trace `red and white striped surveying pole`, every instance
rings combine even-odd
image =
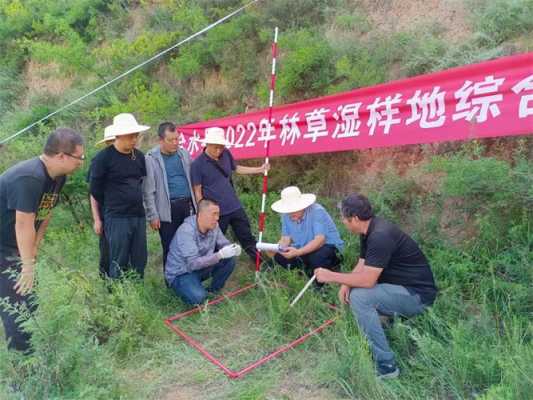
[[[274,95],[276,81],[276,62],[277,52],[278,30],[276,26],[274,36],[274,41],[272,45],[272,64],[271,81],[269,105],[268,118],[270,126],[271,127],[275,126],[272,119]],[[266,198],[268,190],[268,170],[265,169],[263,177],[263,187],[261,209],[258,222],[259,235],[258,242],[261,243],[265,224],[266,214],[265,215]],[[256,258],[256,279],[260,271],[260,251],[257,249]],[[265,164],[269,164],[269,141],[266,142],[265,160]]]

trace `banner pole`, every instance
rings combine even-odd
[[[274,129],[273,118],[272,120],[274,96],[276,81],[276,65],[277,53],[278,31],[278,27],[275,27],[274,37],[274,41],[272,45],[272,64],[270,88],[269,107],[268,113],[269,129]],[[268,190],[268,169],[265,169],[263,177],[263,184],[261,205],[261,209],[258,220],[258,228],[259,232],[258,243],[262,242],[263,233],[265,224],[266,214],[265,215],[266,198]],[[256,250],[256,281],[259,277],[260,267],[260,251]],[[265,161],[265,165],[269,165],[269,158],[270,140],[266,140]]]

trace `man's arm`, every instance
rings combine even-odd
[[[265,169],[269,169],[270,168],[269,164],[264,164],[258,167],[250,167],[241,165],[237,165],[236,168],[235,172],[239,174],[247,175],[252,174],[260,174],[265,172]]]
[[[35,240],[34,253],[34,258],[37,257],[38,251],[39,246],[43,238],[51,218],[51,211],[48,216],[45,220],[42,221],[36,234]]]
[[[199,249],[195,239],[193,230],[188,227],[178,229],[177,238],[177,242],[176,244],[179,248],[186,261],[189,272],[202,269],[213,265],[220,261],[220,256],[216,252],[202,256],[199,253]]]
[[[341,284],[339,289],[338,296],[339,299],[341,303],[348,304],[349,302],[349,296],[351,289],[352,288],[344,284]],[[363,269],[365,260],[363,258],[359,258],[359,259],[356,265],[352,271],[353,272],[361,272]]]
[[[90,194],[91,215],[92,213],[93,223],[93,228],[95,232],[97,235],[101,235],[103,229],[101,216],[99,210],[99,205],[96,199],[91,195]]]
[[[314,239],[309,242],[304,246],[299,249],[298,250],[299,256],[302,256],[308,254],[317,250],[325,244],[326,240],[326,239],[324,235],[316,235]]]
[[[202,185],[194,185],[193,188],[194,194],[196,201],[196,203],[198,203],[202,200],[203,196],[202,191]]]
[[[294,247],[288,247],[286,251],[282,252],[282,255],[290,259],[308,254],[312,252],[317,250],[324,245],[325,241],[326,241],[325,236],[321,235],[317,235],[314,239],[309,242],[304,246],[298,249]]]
[[[37,232],[35,230],[35,213],[31,213],[16,211],[16,215],[15,230],[18,250],[22,261],[34,259],[36,255],[35,251],[36,247]]]
[[[319,282],[336,283],[347,286],[352,288],[356,287],[363,288],[373,288],[377,282],[379,277],[383,270],[383,268],[376,267],[365,265],[359,266],[359,262],[353,272],[347,273],[341,273],[335,272],[322,268],[315,269],[315,273]]]
[[[37,248],[37,233],[35,230],[35,213],[28,212],[16,211],[15,218],[15,229],[17,244],[21,261],[21,272],[14,288],[18,294],[25,295],[30,292],[33,287],[35,263],[35,259]],[[44,230],[42,234],[44,236]]]
[[[232,243],[225,237],[220,228],[217,225],[216,232],[216,244],[218,249],[219,249]]]
[[[358,272],[362,271],[363,267],[364,267],[365,259],[360,257],[356,265],[352,271],[353,272]]]
[[[107,169],[106,154],[99,152],[92,161],[91,167],[90,178],[90,193],[96,200],[100,204],[104,204],[104,189],[107,177]]]
[[[152,159],[151,155],[147,157],[145,157],[146,175],[145,179],[143,181],[143,197],[144,205],[146,212],[146,217],[150,224],[153,229],[159,229],[160,225],[160,220],[155,200],[156,187],[155,186],[155,173]]]
[[[289,247],[292,242],[292,240],[290,236],[282,236],[280,240],[279,239],[278,244],[282,246],[283,247]]]

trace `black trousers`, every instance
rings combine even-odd
[[[20,272],[19,259],[18,253],[0,253],[0,298],[7,298],[9,305],[19,307],[34,312],[36,308],[35,303],[30,303],[29,299],[30,295],[23,296],[16,293],[14,286],[16,282],[16,278]],[[26,352],[30,351],[30,334],[26,332],[16,320],[19,316],[19,312],[11,313],[2,304],[0,307],[0,314],[4,328],[6,338],[8,342],[8,348]],[[11,278],[8,270],[14,271],[15,277]]]
[[[165,222],[161,221],[159,231],[163,252],[163,271],[165,271],[165,267],[170,245],[173,238],[176,232],[179,227],[187,217],[194,214],[194,209],[191,198],[178,198],[170,201],[171,209],[171,222]]]
[[[99,238],[99,250],[100,254],[99,265],[99,272],[101,277],[104,278],[109,276],[109,267],[110,259],[109,246],[106,238],[104,229],[103,228]]]
[[[132,269],[137,272],[140,278],[144,278],[144,271],[147,261],[146,217],[119,217],[105,216],[105,233],[108,243],[110,256],[109,277],[113,279],[120,278],[123,272]]]
[[[256,258],[256,240],[251,231],[251,228],[249,220],[243,208],[240,209],[226,215],[221,216],[219,220],[219,226],[222,232],[225,234],[229,226],[231,225],[233,231],[243,249],[255,264]]]
[[[334,245],[326,244],[313,252],[307,254],[303,256],[290,259],[285,258],[281,253],[277,253],[274,258],[276,262],[286,269],[297,268],[302,268],[307,276],[310,277],[314,274],[314,269],[321,267],[334,271],[339,271],[342,260],[342,256],[338,252],[338,250]]]

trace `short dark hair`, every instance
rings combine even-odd
[[[61,127],[56,129],[53,133],[48,136],[45,146],[43,151],[45,155],[49,156],[53,156],[57,154],[62,153],[72,154],[75,150],[77,146],[83,146],[84,142],[83,137],[79,133],[74,130],[70,128]]]
[[[214,200],[207,198],[203,198],[197,203],[198,213],[199,213],[204,210],[213,205],[218,206],[219,206],[217,202]]]
[[[339,203],[339,207],[342,215],[345,218],[357,217],[359,219],[363,221],[368,220],[374,216],[373,212],[372,207],[367,197],[357,193],[349,194],[343,201]]]
[[[170,122],[164,122],[160,124],[158,128],[158,135],[161,140],[165,139],[167,130],[168,131],[175,131],[176,129],[176,127],[174,123]]]

